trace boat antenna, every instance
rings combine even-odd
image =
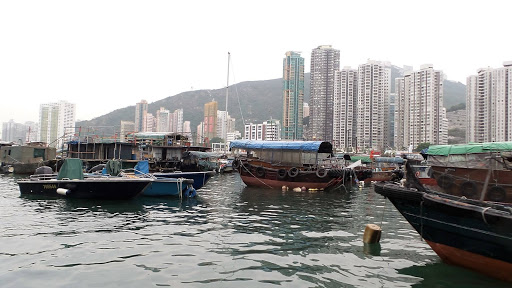
[[[225,124],[224,131],[225,129],[226,136],[224,140],[226,144],[227,142],[228,124],[228,105],[229,81],[230,56],[230,52],[228,52],[228,60],[227,75],[226,94],[226,108]]]

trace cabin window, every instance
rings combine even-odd
[[[43,160],[45,160],[47,159],[44,159],[45,153],[45,149],[34,149],[34,158],[43,158]]]

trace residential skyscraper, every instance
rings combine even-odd
[[[476,75],[467,77],[466,101],[467,119],[467,136],[466,138],[468,142],[489,142],[512,141],[512,61],[504,62],[503,68],[487,68],[479,69]]]
[[[365,64],[359,65],[358,72],[358,87],[357,91],[358,95],[357,106],[357,146],[358,150],[365,150],[370,149],[380,151],[384,151],[388,148],[389,142],[389,105],[391,74],[389,63],[370,60]]]
[[[136,104],[135,119],[135,128],[136,132],[146,132],[146,126],[145,126],[147,121],[146,119],[148,108],[148,104],[146,100],[140,100],[142,101]]]
[[[444,77],[442,71],[434,70],[431,64],[421,65],[420,71],[408,71],[404,73],[404,77],[397,78],[395,82],[395,89],[396,93],[395,104],[395,117],[394,124],[395,138],[394,142],[397,149],[406,149],[410,147],[416,148],[420,143],[441,144],[447,144],[448,137],[447,128],[446,110],[443,105],[443,83]]]
[[[171,119],[170,123],[171,123],[170,131],[176,133],[182,133],[183,131],[183,109],[177,109],[172,113],[171,114]]]
[[[133,134],[135,131],[135,123],[131,121],[121,121],[120,130],[120,140],[121,142],[125,142],[128,135]]]
[[[357,87],[358,73],[356,69],[351,69],[350,67],[346,67],[340,71],[335,71],[334,93],[333,114],[333,145],[335,148],[342,149],[346,152],[355,151],[356,128],[357,96]]]
[[[165,107],[160,107],[156,114],[156,119],[157,123],[156,128],[156,132],[168,132],[172,131],[170,129],[171,115],[170,111],[164,108]]]
[[[217,117],[218,103],[215,101],[211,101],[213,102],[209,102],[204,105],[204,126],[203,135],[204,139],[203,142],[209,145],[209,141],[213,138],[217,136]]]
[[[283,60],[283,101],[282,138],[288,140],[303,140],[303,112],[304,90],[304,58],[302,58],[298,52],[289,51],[285,53],[286,56]]]
[[[41,104],[39,114],[39,129],[38,127],[39,140],[48,144],[49,146],[58,148],[62,147],[64,142],[70,140],[74,137],[76,117],[76,105],[65,101],[59,101],[61,102],[53,103]]]
[[[340,51],[335,49],[330,45],[325,45],[314,48],[311,54],[310,89],[311,97],[309,105],[310,107],[310,126],[312,140],[333,141],[333,106],[334,98],[334,72],[339,70],[340,64]]]

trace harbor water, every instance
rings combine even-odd
[[[20,196],[15,176],[0,176],[0,287],[345,287],[510,287],[510,283],[505,283],[468,270],[444,264],[392,205],[370,187],[349,191],[341,190],[325,192],[285,192],[244,186],[237,173],[215,175],[208,184],[199,190],[197,199],[155,198],[141,197],[126,201],[35,198]],[[362,241],[365,225],[371,223],[381,226],[383,232],[380,244],[364,245]]]

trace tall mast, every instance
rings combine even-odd
[[[229,79],[229,75],[230,57],[230,52],[228,52],[228,62],[227,77],[226,94],[226,110],[225,125],[226,139],[224,139],[227,144],[227,137],[228,121],[227,117],[228,113],[228,95]]]

